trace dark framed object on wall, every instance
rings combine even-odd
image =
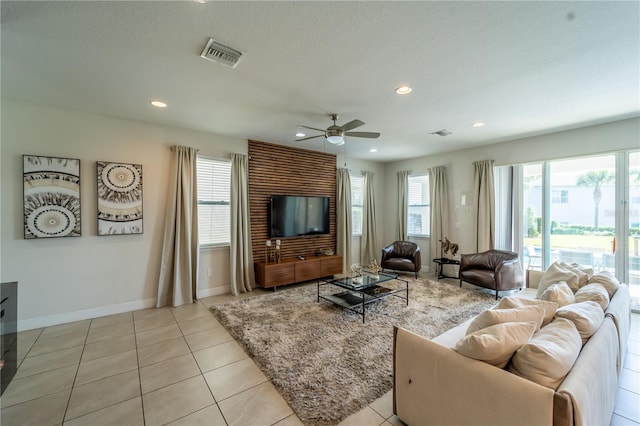
[[[18,343],[17,320],[17,296],[18,298],[17,282],[5,282],[0,284],[0,395],[2,395],[16,374],[18,361]]]
[[[23,155],[23,187],[24,239],[31,239],[81,236],[80,189],[80,160],[76,159],[28,155]]]
[[[143,198],[142,165],[136,164],[118,163],[97,161],[96,165],[97,175],[97,208],[98,236],[143,234]]]

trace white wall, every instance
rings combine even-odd
[[[158,274],[164,228],[166,195],[171,145],[185,145],[199,148],[201,154],[226,159],[231,152],[247,153],[247,141],[233,138],[62,109],[2,99],[1,160],[1,247],[0,280],[19,282],[18,310],[19,329],[27,329],[146,307],[155,306]],[[81,209],[82,237],[23,240],[22,185],[22,154],[77,158],[81,159]],[[144,233],[140,235],[97,237],[95,161],[110,161],[143,164]],[[227,292],[229,287],[229,249],[221,248],[202,252],[199,291],[200,296]]]
[[[640,148],[640,119],[635,118],[604,124],[490,145],[482,147],[402,161],[387,163],[385,167],[385,176],[384,191],[389,200],[395,199],[397,192],[396,172],[403,170],[410,170],[415,173],[423,172],[434,166],[445,166],[449,191],[450,231],[449,240],[459,244],[461,253],[470,252],[473,248],[473,206],[466,210],[459,206],[461,193],[473,189],[473,161],[489,159],[495,160],[495,165],[506,165],[596,154],[606,152]],[[396,233],[394,225],[397,221],[397,208],[393,202],[384,203],[384,232],[385,240],[390,241]],[[423,269],[432,266],[429,251],[429,241],[421,244],[423,264]]]

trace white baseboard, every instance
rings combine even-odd
[[[201,289],[197,290],[197,298],[201,298],[214,296],[226,294],[230,294],[231,293],[231,289],[230,285],[226,286],[216,287],[211,288]]]
[[[113,305],[78,311],[35,318],[23,320],[18,320],[17,327],[18,331],[22,331],[45,327],[83,320],[138,310],[154,307],[156,306],[156,298]]]
[[[106,316],[143,309],[151,308],[156,306],[156,298],[119,304],[66,313],[59,314],[22,320],[18,320],[17,327],[18,331],[23,331],[78,321]],[[230,286],[223,286],[197,290],[197,297],[201,298],[231,293]]]

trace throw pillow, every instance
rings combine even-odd
[[[574,291],[577,291],[579,287],[579,280],[577,274],[562,266],[560,262],[553,262],[544,273],[539,282],[536,297],[539,298],[546,289],[548,287],[553,284],[563,281]]]
[[[559,307],[561,307],[575,302],[575,297],[573,292],[569,286],[564,282],[560,282],[551,285],[541,294],[540,299],[557,303]]]
[[[594,271],[592,267],[589,267],[576,264],[571,264],[581,270],[583,272],[587,274],[589,278],[594,275]]]
[[[592,301],[586,301],[572,304],[559,308],[556,313],[556,317],[565,318],[572,321],[576,327],[581,337],[583,345],[598,329],[604,319],[604,313],[599,304]]]
[[[601,284],[607,291],[610,299],[614,295],[618,288],[620,284],[619,280],[610,272],[606,271],[602,271],[597,274],[593,275],[588,282],[588,284]]]
[[[594,273],[589,274],[578,264],[569,264],[560,261],[561,266],[570,271],[576,274],[578,278],[578,288],[583,286],[587,284],[590,276]],[[577,291],[577,289],[573,289],[571,290]]]
[[[534,305],[539,305],[545,308],[545,313],[541,327],[543,327],[552,321],[558,307],[557,303],[544,300],[533,299],[529,299],[518,297],[508,296],[501,299],[498,305],[493,309],[503,309]]]
[[[580,352],[582,345],[581,338],[573,322],[563,318],[556,318],[553,322],[538,331],[529,342],[522,346],[513,356],[509,367],[509,371],[541,385],[556,390],[571,369]]]
[[[575,302],[581,302],[590,300],[595,302],[599,304],[603,311],[606,310],[609,303],[609,295],[606,289],[600,284],[596,283],[592,283],[585,286],[578,290],[575,295]]]
[[[458,341],[453,349],[464,356],[486,362],[500,368],[504,368],[514,353],[523,345],[527,343],[537,329],[538,324],[532,320],[528,322],[511,322],[498,324],[481,329],[467,335]]]
[[[496,324],[510,322],[520,322],[533,321],[537,323],[537,328],[540,328],[545,314],[545,308],[539,305],[534,305],[508,309],[489,309],[482,312],[474,318],[467,328],[466,335],[478,330],[483,329]]]

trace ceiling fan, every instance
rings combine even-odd
[[[355,132],[349,131],[365,124],[365,123],[357,119],[349,122],[341,126],[335,125],[338,118],[338,114],[330,114],[330,118],[334,123],[326,129],[322,129],[301,125],[297,126],[299,127],[323,132],[324,134],[297,139],[295,141],[303,141],[324,136],[327,142],[337,145],[342,145],[345,143],[344,138],[345,136],[370,138],[378,138],[381,133],[373,132]]]

